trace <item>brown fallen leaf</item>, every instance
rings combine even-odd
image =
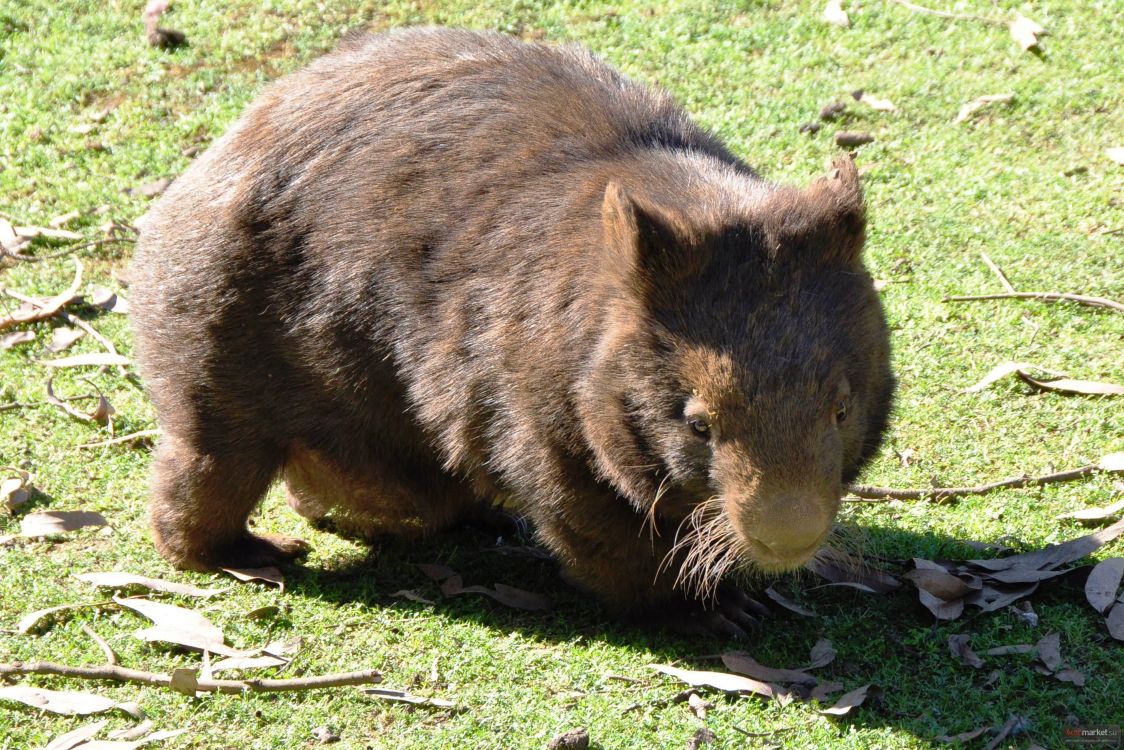
[[[44,537],[68,532],[91,526],[105,526],[108,522],[100,513],[91,511],[45,511],[29,514],[21,519],[20,534],[25,537]]]
[[[287,639],[270,642],[262,650],[264,654],[275,656],[279,658],[286,659],[290,658],[300,651],[304,644],[303,637],[296,636],[291,638]]]
[[[1087,600],[1102,616],[1116,600],[1118,591],[1124,578],[1124,558],[1117,557],[1107,559],[1097,564],[1089,574],[1084,589]]]
[[[55,359],[40,360],[42,364],[54,368],[65,368],[87,366],[125,366],[130,365],[130,360],[122,355],[106,352],[96,352]]]
[[[84,421],[91,421],[106,425],[116,411],[100,391],[96,396],[91,395],[63,398],[58,397],[55,393],[53,387],[54,378],[50,377],[46,384],[46,399],[50,404],[59,408],[72,417]],[[69,402],[84,399],[96,399],[97,403],[93,411],[85,412],[71,406]]]
[[[280,592],[284,592],[284,580],[283,575],[279,568],[272,566],[261,568],[252,568],[238,569],[222,568],[221,570],[229,574],[238,580],[244,582],[259,582],[277,586]]]
[[[912,582],[919,590],[923,590],[935,597],[942,600],[949,601],[962,598],[981,588],[979,584],[973,585],[949,573],[943,568],[929,561],[916,558],[914,560],[916,568],[906,573],[902,577]]]
[[[1002,588],[984,584],[979,592],[975,592],[966,598],[966,602],[978,607],[985,612],[997,611],[1007,607],[1035,592],[1039,585],[1038,581],[1033,583],[1004,585]]]
[[[826,709],[817,709],[817,713],[825,715],[843,716],[849,714],[853,709],[862,705],[868,697],[875,697],[881,693],[880,689],[875,686],[868,684],[845,694],[838,699],[834,705]]]
[[[0,250],[11,253],[15,253],[22,249],[29,241],[22,238],[17,234],[13,225],[6,219],[0,216]]]
[[[27,502],[30,498],[33,487],[30,473],[24,470],[12,467],[0,467],[0,474],[9,474],[0,483],[0,504],[9,515]]]
[[[810,687],[817,684],[817,678],[806,671],[770,667],[760,664],[747,653],[742,651],[723,653],[721,659],[726,668],[733,672],[766,682],[779,683],[792,683],[805,685]]]
[[[0,701],[15,701],[47,712],[64,715],[88,715],[118,709],[140,718],[140,709],[135,703],[122,703],[100,695],[89,693],[66,691],[57,691],[18,685],[13,686],[0,686]]]
[[[88,301],[92,305],[100,308],[106,311],[119,314],[128,314],[131,309],[127,300],[111,290],[103,287],[99,287],[93,291]]]
[[[849,17],[845,10],[842,9],[842,0],[828,0],[823,12],[823,17],[825,21],[833,25],[844,27],[848,27],[850,23]]]
[[[132,587],[140,587],[155,591],[170,593],[193,597],[208,598],[224,592],[227,589],[205,589],[186,584],[178,583],[122,572],[96,572],[76,574],[76,578],[100,588],[108,588],[121,589]]]
[[[650,664],[648,666],[663,674],[673,677],[693,686],[704,686],[731,693],[751,693],[771,698],[788,692],[777,686],[765,683],[748,677],[718,672],[686,670],[666,665]]]
[[[25,634],[36,633],[42,630],[54,619],[53,615],[58,612],[88,607],[88,605],[61,605],[34,611],[26,615],[19,620],[16,626],[17,633]]]
[[[826,702],[828,696],[843,689],[845,685],[841,682],[829,681],[818,683],[813,689],[808,698],[821,702]]]
[[[979,655],[974,652],[969,645],[971,636],[967,634],[950,635],[947,642],[952,656],[960,661],[963,665],[978,669],[983,667],[983,662]]]
[[[984,95],[964,104],[961,108],[954,122],[958,124],[966,121],[974,114],[978,111],[992,104],[1011,102],[1014,98],[1014,94],[1010,93]]]
[[[713,708],[713,704],[705,700],[696,691],[691,691],[688,697],[688,706],[696,717],[705,721],[708,711]]]
[[[456,571],[442,564],[418,564],[417,567],[428,577],[432,580],[440,582],[457,575]]]
[[[29,240],[39,237],[76,241],[84,238],[81,234],[74,232],[55,228],[32,226],[16,226],[14,229],[15,233],[21,237]]]
[[[1062,660],[1060,649],[1060,633],[1050,633],[1039,640],[1035,646],[1039,659],[1045,667],[1052,672],[1057,670],[1061,666]]]
[[[136,740],[150,733],[154,727],[154,723],[147,719],[131,727],[124,728],[111,732],[107,735],[108,739],[117,740]]]
[[[225,656],[248,656],[254,652],[235,649],[227,646],[222,631],[201,614],[195,611],[159,602],[142,599],[123,599],[115,596],[113,600],[120,605],[136,612],[152,621],[154,626],[134,633],[140,640],[165,642]]]
[[[1042,549],[1003,558],[969,560],[972,565],[992,571],[997,571],[1020,567],[1034,569],[1055,568],[1082,558],[1124,533],[1124,518],[1112,525],[1094,533],[1077,538],[1061,544],[1052,544]]]
[[[51,340],[45,348],[49,353],[58,353],[64,351],[85,335],[85,332],[78,328],[64,327],[53,329]]]
[[[966,743],[979,737],[992,729],[991,725],[986,725],[976,729],[963,732],[959,734],[951,736],[947,735],[938,735],[935,739],[942,742],[951,743]]]
[[[1044,28],[1034,21],[1017,12],[1015,18],[1007,23],[1012,37],[1016,40],[1024,51],[1039,49],[1039,41],[1038,37],[1046,33]]]
[[[532,611],[549,611],[553,606],[551,600],[541,595],[497,582],[493,590],[479,585],[462,587],[449,595],[469,593],[477,593],[485,595],[506,606],[517,609]]]
[[[61,228],[82,215],[80,211],[76,210],[72,210],[63,214],[56,216],[49,220],[48,225],[50,228],[57,229]]]
[[[398,598],[404,598],[413,602],[431,605],[436,603],[424,597],[417,592],[412,590],[399,590],[390,595],[393,597]]]
[[[816,613],[807,608],[802,606],[793,600],[777,592],[774,587],[770,586],[765,591],[766,595],[776,603],[788,610],[797,614],[808,617],[817,617]]]
[[[1106,149],[1107,156],[1118,165],[1124,165],[1124,147],[1114,147]]]
[[[176,730],[163,730],[149,735],[140,739],[130,741],[98,740],[80,746],[80,750],[134,750],[139,747],[173,738],[185,733],[188,729],[178,729]]]
[[[1036,648],[1033,644],[1018,644],[1013,645],[994,647],[984,652],[987,656],[1002,656],[1026,654],[1035,652]]]
[[[21,308],[13,313],[0,317],[0,331],[15,325],[47,319],[52,317],[77,298],[77,291],[81,285],[83,268],[81,261],[76,258],[71,258],[76,267],[75,275],[70,287],[59,294],[39,304],[31,306],[27,309]]]
[[[1074,519],[1083,522],[1088,522],[1099,521],[1119,515],[1124,509],[1124,499],[1119,501],[1108,506],[1091,508],[1088,508],[1056,516],[1058,520],[1069,519]]]
[[[869,106],[877,111],[888,112],[896,111],[896,107],[890,100],[877,97],[861,89],[852,93],[852,97],[857,101]]]
[[[104,720],[91,724],[83,726],[54,738],[49,744],[45,746],[44,750],[71,750],[89,740],[108,724],[108,720]]]
[[[837,653],[829,639],[820,638],[813,646],[810,652],[810,660],[807,668],[812,669],[821,668],[832,662],[836,657]]]
[[[379,699],[407,703],[414,705],[432,706],[439,708],[456,708],[456,703],[441,698],[417,696],[401,690],[382,688],[364,688],[361,692],[366,695]]]
[[[887,593],[900,588],[901,582],[886,572],[867,565],[847,553],[837,549],[823,548],[804,567],[834,583],[858,583],[879,593]]]
[[[963,598],[947,601],[936,596],[924,589],[918,588],[919,601],[939,620],[946,621],[955,620],[963,614],[965,602]]]
[[[37,339],[34,332],[30,331],[17,331],[0,336],[0,350],[6,350],[22,344],[33,342]]]
[[[1060,681],[1071,683],[1078,687],[1083,687],[1086,682],[1086,677],[1084,673],[1080,671],[1072,669],[1060,670],[1054,673],[1054,677]]]
[[[983,378],[973,385],[961,391],[961,393],[970,393],[979,392],[1000,379],[1021,371],[1026,372],[1032,370],[1037,370],[1060,377],[1062,373],[1037,366],[1029,363],[1009,361],[1001,363],[992,368]]]
[[[1117,640],[1124,641],[1124,596],[1121,596],[1109,611],[1105,621],[1110,635]]]
[[[244,670],[263,669],[284,666],[288,664],[287,660],[268,654],[257,656],[233,657],[220,660],[211,666],[211,673],[232,670]]]
[[[1124,387],[1118,384],[1063,378],[1047,381],[1037,379],[1020,370],[1016,372],[1021,380],[1032,386],[1041,390],[1078,395],[1096,395],[1113,396],[1124,395]]]

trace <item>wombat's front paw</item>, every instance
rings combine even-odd
[[[693,602],[660,618],[660,624],[673,632],[687,635],[744,639],[748,638],[748,633],[758,622],[755,616],[768,614],[768,609],[762,604],[735,587],[723,585],[720,589],[715,600],[707,603]]]
[[[223,568],[260,568],[280,565],[307,554],[311,549],[310,545],[301,539],[275,534],[256,535],[247,533],[234,542],[217,547],[187,550],[172,549],[166,544],[159,544],[160,550],[164,557],[181,569],[205,571]]]

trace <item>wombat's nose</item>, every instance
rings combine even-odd
[[[780,498],[759,511],[755,526],[751,531],[753,536],[780,559],[805,558],[811,556],[830,530],[833,514],[828,510],[826,502],[822,503],[815,498]]]

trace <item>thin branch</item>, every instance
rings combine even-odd
[[[107,642],[90,627],[87,623],[83,622],[81,625],[82,630],[94,640],[101,649],[106,657],[107,665],[113,666],[118,664],[117,656]]]
[[[161,429],[148,429],[107,440],[81,444],[76,447],[82,449],[86,449],[144,440],[151,437],[156,437],[162,434]]]
[[[1016,291],[1004,273],[990,258],[985,252],[981,251],[982,260],[997,277],[1008,293],[1015,293]]]
[[[954,13],[932,9],[915,4],[906,0],[892,0],[895,2],[911,10],[948,19],[959,20],[977,21],[995,25],[1008,25],[1004,21],[997,19],[975,15]]]
[[[980,495],[1002,488],[1037,486],[1075,480],[1102,470],[1096,463],[1075,469],[1038,476],[1023,475],[981,485],[966,487],[899,489],[859,485],[850,485],[846,487],[847,491],[861,499],[847,499],[846,502],[880,502],[890,500],[910,500],[929,499],[937,501],[968,495]]]
[[[22,408],[23,408],[29,405],[18,402],[12,402],[5,404],[0,404],[0,412]]]
[[[119,356],[119,353],[113,343],[102,335],[86,321],[61,309],[58,314],[69,324],[79,328],[87,333],[110,353]],[[46,303],[13,290],[4,290],[8,295],[18,300],[36,306],[41,307]],[[128,372],[124,366],[116,367],[123,376],[127,376]]]
[[[244,680],[199,679],[194,687],[196,692],[215,692],[233,694],[252,692],[276,692],[331,688],[354,685],[377,684],[383,680],[381,674],[376,669],[363,671],[290,679],[266,679]],[[97,667],[73,666],[49,662],[36,661],[0,664],[0,678],[28,674],[44,674],[86,680],[105,680],[171,688],[172,679],[170,675],[130,669],[114,665],[108,665]]]
[[[1045,302],[1070,301],[1095,307],[1111,309],[1124,314],[1124,304],[1105,298],[1067,293],[1045,292],[1009,292],[1000,294],[955,296],[948,296],[943,298],[943,302],[953,302],[1001,299],[1035,299]]]

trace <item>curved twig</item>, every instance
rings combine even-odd
[[[846,498],[846,502],[880,502],[890,500],[910,500],[929,499],[937,501],[968,495],[979,495],[1003,488],[1035,486],[1075,480],[1103,470],[1098,464],[1092,464],[1075,469],[1037,476],[1022,475],[976,486],[904,489],[857,485],[849,485],[845,489],[858,499]]]

